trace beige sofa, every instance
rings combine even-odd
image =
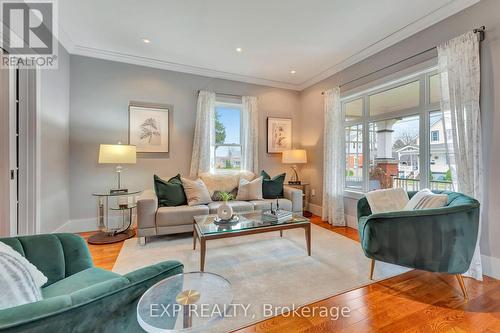
[[[158,207],[158,200],[154,190],[147,190],[138,198],[137,205],[137,232],[140,244],[145,244],[146,237],[187,232],[193,232],[193,217],[198,215],[211,214],[216,214],[218,206],[222,203],[218,200],[205,205],[190,206],[186,205],[173,207]],[[246,173],[220,174],[201,174],[200,177],[205,183],[211,195],[217,190],[230,192],[233,189],[238,186],[240,178],[244,178],[250,180],[254,178],[253,174],[245,172]],[[280,208],[297,213],[302,213],[302,191],[295,188],[284,186],[284,198],[279,199]],[[228,201],[235,212],[244,212],[270,209],[272,203],[276,202],[276,199],[262,199],[264,200],[242,201]]]

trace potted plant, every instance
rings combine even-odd
[[[231,219],[233,215],[233,211],[232,207],[227,202],[233,199],[233,195],[231,193],[227,192],[220,192],[219,194],[219,198],[224,202],[218,207],[217,212],[218,217],[222,220],[229,220]]]

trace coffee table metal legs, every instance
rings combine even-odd
[[[307,248],[308,256],[311,256],[311,228],[310,224],[307,224],[305,228],[305,233]]]
[[[196,227],[197,226],[193,225],[193,250],[196,250],[196,241],[198,237],[197,230],[196,231]]]
[[[200,251],[201,249],[200,256],[200,271],[203,272],[204,272],[205,261],[206,247],[206,241],[203,237],[201,238],[200,239]]]

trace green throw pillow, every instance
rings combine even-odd
[[[158,203],[159,207],[170,207],[174,206],[187,205],[187,201],[185,193],[183,187],[180,174],[179,174],[166,181],[162,179],[156,175],[154,175],[154,186],[156,194],[158,198]]]
[[[283,198],[284,194],[284,189],[283,189],[286,173],[281,174],[272,178],[262,169],[261,176],[263,177],[262,192],[264,199],[270,199]]]

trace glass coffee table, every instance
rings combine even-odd
[[[206,249],[206,242],[209,240],[243,236],[261,233],[279,231],[282,238],[284,230],[302,228],[304,229],[308,256],[311,256],[311,227],[309,219],[306,218],[299,214],[293,214],[290,219],[282,221],[263,215],[261,211],[255,211],[246,213],[238,213],[234,214],[239,218],[237,222],[222,223],[217,221],[217,215],[203,215],[194,217],[193,249],[196,249],[197,239],[200,243],[200,271],[204,272]]]
[[[230,282],[221,276],[213,273],[194,272],[175,275],[159,282],[146,291],[140,299],[137,306],[137,318],[139,325],[148,333],[203,332],[224,317],[231,308],[231,303],[233,299],[233,294]]]

